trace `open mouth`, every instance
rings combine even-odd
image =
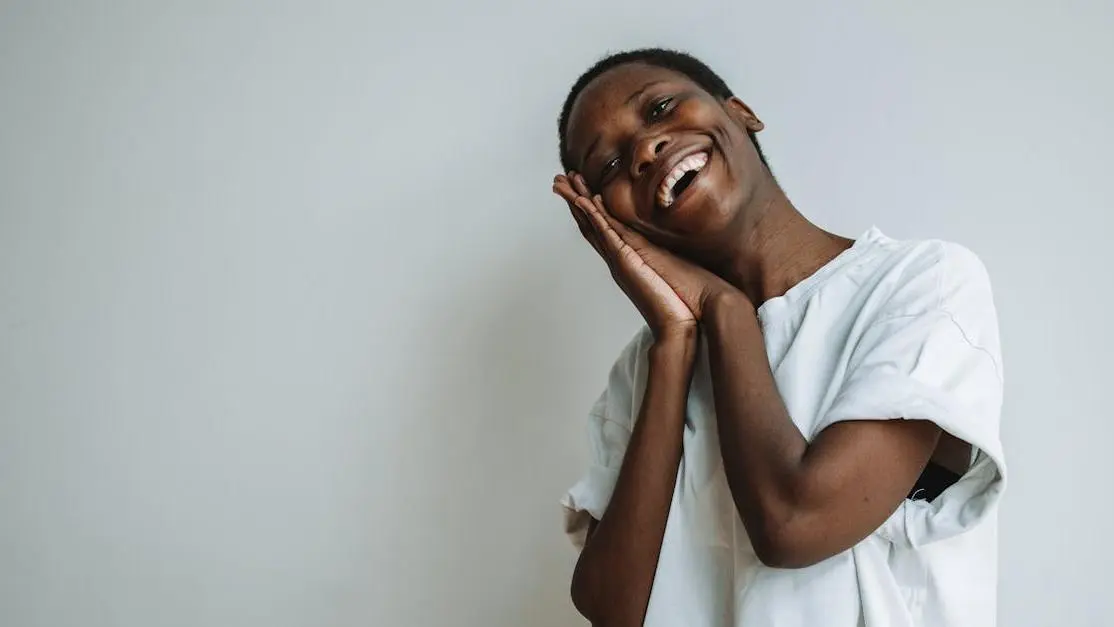
[[[709,156],[708,152],[700,152],[687,157],[680,162],[667,174],[657,192],[657,198],[659,205],[663,208],[669,208],[690,186],[708,162]]]

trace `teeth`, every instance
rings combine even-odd
[[[669,207],[674,201],[672,190],[673,186],[687,173],[691,171],[699,172],[707,163],[709,154],[701,152],[687,157],[675,166],[664,179],[658,193],[658,200],[663,207]]]

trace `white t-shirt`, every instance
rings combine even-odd
[[[996,506],[1006,480],[999,428],[1003,380],[996,314],[987,273],[975,254],[958,245],[937,241],[895,241],[872,228],[847,250],[784,295],[764,303],[758,312],[775,381],[794,423],[809,441],[834,422],[863,419],[927,419],[974,447],[970,469],[933,501],[906,499],[880,528],[851,549],[802,570],[769,568],[758,562],[727,487],[719,445],[706,345],[700,347],[687,402],[682,457],[645,622],[649,627],[990,627],[996,621],[997,535]],[[651,334],[644,328],[621,354],[609,377],[608,387],[589,413],[589,432],[594,462],[564,499],[567,532],[582,547],[589,516],[600,520],[610,499],[645,389]]]

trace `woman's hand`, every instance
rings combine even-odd
[[[704,310],[704,306],[714,295],[734,288],[714,274],[651,243],[644,237],[621,223],[608,213],[599,195],[591,195],[582,177],[572,172],[567,176],[557,175],[552,189],[567,202],[582,234],[606,262],[615,281],[639,310],[657,339],[676,334],[691,335]]]

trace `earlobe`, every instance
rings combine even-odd
[[[750,133],[755,133],[764,129],[764,124],[744,102],[737,97],[733,96],[725,102],[725,106],[730,116]]]

